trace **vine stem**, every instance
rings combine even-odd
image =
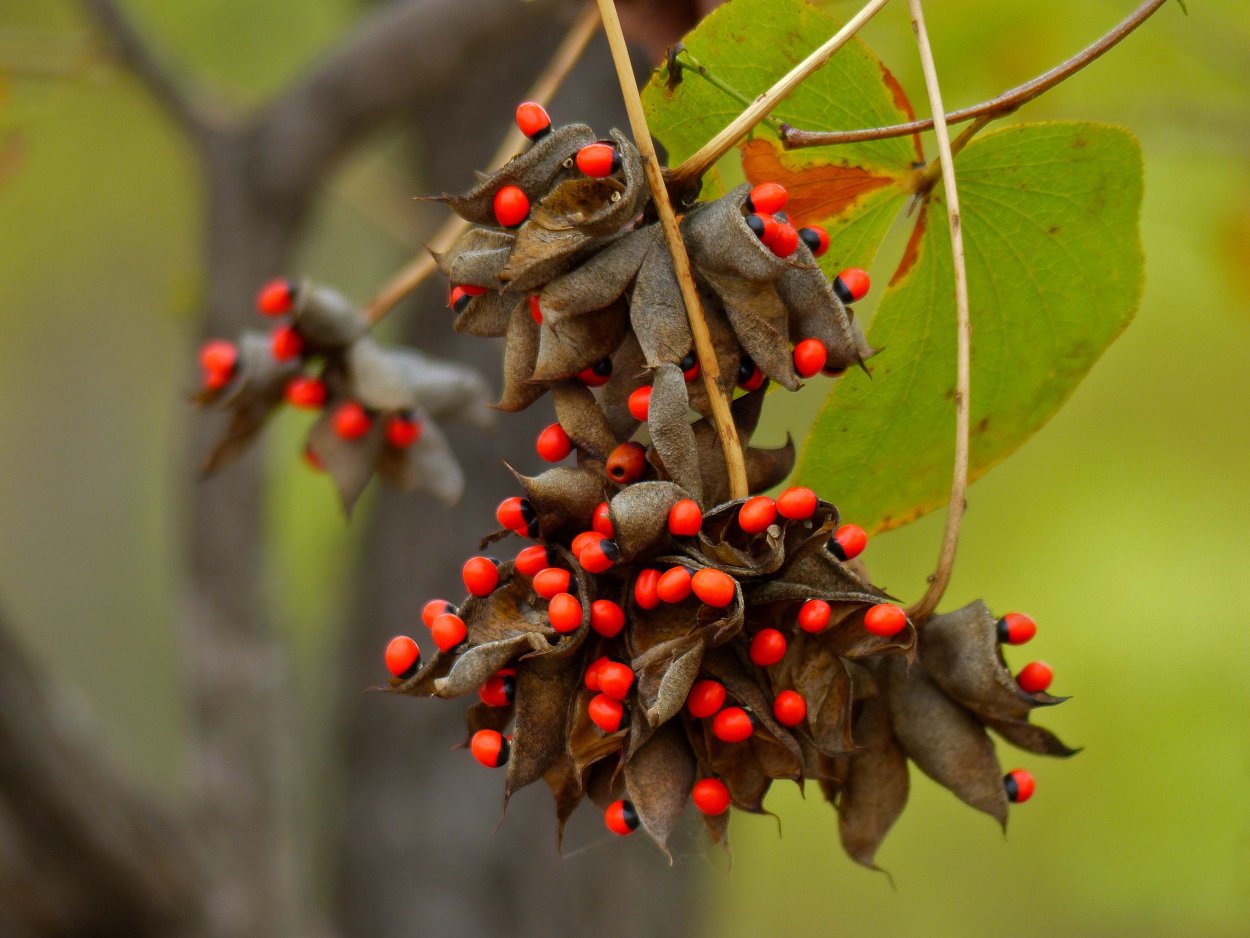
[[[953,258],[957,326],[956,431],[953,477],[944,533],[938,564],[921,599],[906,611],[915,624],[923,624],[936,609],[949,583],[965,508],[968,479],[970,424],[970,344],[971,334],[966,265],[954,161],[937,73],[926,29],[921,0],[909,0],[913,29],[915,33],[931,110],[941,166]]]
[[[722,156],[746,134],[765,118],[774,108],[812,73],[820,68],[870,20],[882,9],[889,0],[870,0],[843,28],[757,98],[733,121],[695,153],[670,172],[669,177],[675,189],[681,190],[698,179]]]
[[[380,321],[403,299],[436,270],[436,263],[431,250],[444,251],[468,226],[468,222],[453,214],[431,238],[430,249],[423,251],[384,285],[366,309],[366,316],[372,324]],[[549,63],[528,91],[525,99],[547,105],[581,57],[598,26],[600,18],[595,8],[589,2],[571,26]],[[525,145],[526,137],[514,126],[505,137],[490,162],[492,169],[501,166]]]
[[[1101,37],[1068,59],[1048,71],[989,100],[944,115],[945,123],[949,125],[984,117],[991,119],[1009,114],[1086,67],[1125,38],[1164,5],[1169,0],[1145,0],[1132,13]],[[788,149],[851,143],[903,136],[935,128],[935,119],[930,118],[907,123],[858,130],[823,132],[802,130],[783,124],[782,143]]]
[[[689,259],[669,197],[664,177],[649,130],[614,0],[596,0],[610,47],[635,141],[641,156],[667,245],[672,256],[711,408],[713,420],[726,462],[731,498],[743,498],[749,494],[744,457],[727,398],[717,385],[720,375],[719,364],[698,294]]]

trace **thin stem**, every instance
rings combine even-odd
[[[588,4],[573,24],[546,67],[527,93],[526,98],[546,106],[578,61],[598,27],[599,17],[594,7]],[[434,256],[427,250],[422,252],[383,286],[365,312],[369,320],[376,323],[436,270]],[[453,214],[430,240],[431,250],[444,251],[468,226],[467,222]],[[515,127],[509,131],[491,160],[491,167],[500,167],[525,144],[525,136]]]
[[[953,476],[944,534],[937,568],[930,579],[928,588],[918,603],[906,611],[916,624],[922,624],[935,610],[949,583],[966,502],[970,428],[970,345],[971,331],[965,256],[953,154],[944,112],[938,78],[926,29],[920,0],[909,0],[913,28],[915,32],[932,113],[942,174],[953,258],[957,327],[956,432]]]
[[[689,69],[713,86],[744,106],[748,106],[752,103],[747,96],[722,80],[718,75],[704,66],[690,54],[688,49],[683,47],[670,59],[670,70],[674,67],[681,69]],[[782,132],[782,124],[772,117],[765,117],[762,122],[780,136]]]
[[[946,124],[962,123],[985,116],[991,119],[1009,114],[1086,67],[1125,38],[1165,4],[1168,0],[1145,0],[1136,10],[1096,41],[1054,68],[985,102],[945,114]],[[850,143],[904,136],[934,128],[934,120],[930,118],[896,125],[847,131],[820,132],[802,130],[783,124],[782,141],[787,149]]]
[[[613,0],[596,0],[608,39],[635,141],[641,155],[666,242],[673,260],[711,408],[713,421],[724,453],[732,498],[742,498],[749,494],[744,457],[727,398],[718,388],[719,364],[698,294],[689,260],[668,194],[663,173],[652,140],[630,62],[628,51]]]
[[[977,119],[968,127],[951,144],[951,157],[956,156],[964,149],[974,136],[994,119],[992,115],[983,115]],[[915,188],[916,194],[922,196],[930,191],[942,175],[945,166],[940,160],[929,164],[920,176]]]
[[[832,56],[845,45],[889,0],[870,0],[843,28],[761,95],[732,122],[699,150],[671,172],[670,176],[675,188],[685,187],[697,180],[722,156],[765,117],[812,73],[825,65]]]

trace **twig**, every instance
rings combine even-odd
[[[941,177],[945,166],[940,160],[929,164],[919,176],[915,186],[915,196],[922,197],[927,194]],[[982,115],[963,131],[958,138],[951,142],[951,155],[952,159],[962,151],[977,133],[990,123],[995,118],[990,115]]]
[[[921,600],[907,610],[909,616],[917,625],[923,623],[937,607],[949,583],[966,502],[970,428],[970,343],[971,331],[966,268],[961,219],[952,149],[944,114],[939,83],[926,29],[920,0],[909,0],[913,28],[915,32],[932,113],[945,193],[953,259],[957,325],[956,432],[953,477],[945,527],[938,565]]]
[[[669,68],[685,69],[689,70],[742,105],[748,106],[752,103],[747,96],[727,83],[714,72],[704,66],[690,54],[689,50],[679,44],[680,48],[670,56]],[[774,118],[766,116],[761,121],[778,135],[782,134],[782,124]]]
[[[1096,41],[1056,67],[985,102],[946,114],[944,119],[948,125],[964,122],[985,116],[991,119],[1007,115],[1084,68],[1120,42],[1165,4],[1168,0],[1146,0],[1133,13]],[[826,132],[806,131],[783,124],[782,143],[788,149],[849,143],[904,136],[933,128],[934,120],[930,118],[897,125],[857,130]]]
[[[684,188],[700,178],[708,169],[749,131],[759,123],[787,96],[813,72],[820,68],[868,22],[889,0],[870,0],[845,26],[760,96],[732,122],[699,150],[669,173],[675,189]]]
[[[744,457],[727,398],[718,387],[720,369],[687,254],[668,194],[663,173],[650,134],[622,30],[613,0],[596,0],[604,25],[636,144],[640,151],[665,239],[673,260],[711,408],[713,421],[724,453],[732,498],[742,498],[749,494]]]
[[[549,102],[580,58],[598,26],[599,18],[594,7],[588,4],[569,30],[547,66],[526,95],[526,99],[545,104]],[[379,292],[365,313],[371,322],[378,322],[405,297],[435,271],[436,265],[430,250],[424,250],[394,276]],[[430,242],[433,250],[444,251],[468,226],[467,222],[453,214],[434,235]],[[493,167],[501,166],[524,145],[525,136],[514,126],[505,137],[489,164]]]

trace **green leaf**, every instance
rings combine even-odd
[[[970,479],[977,478],[1016,449],[1054,414],[1096,360],[1132,319],[1141,295],[1143,262],[1138,230],[1142,173],[1140,150],[1134,136],[1121,128],[1083,123],[1016,125],[977,139],[956,159],[966,245],[972,330]],[[848,371],[823,407],[805,448],[798,479],[839,504],[845,518],[873,531],[901,526],[948,501],[954,441],[955,322],[952,259],[944,205],[938,192],[922,212],[905,257],[883,299],[869,334],[870,343],[884,350],[869,363],[873,377]]]

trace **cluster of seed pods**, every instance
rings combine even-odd
[[[1068,755],[1074,751],[1028,719],[1031,709],[1061,702],[1047,693],[1051,669],[1036,661],[1013,677],[1000,648],[1032,637],[1033,621],[1016,612],[997,619],[979,602],[915,627],[899,604],[872,583],[859,560],[868,536],[809,488],[795,487],[767,496],[793,469],[794,445],[761,449],[751,443],[770,382],[792,390],[821,371],[835,375],[873,355],[849,307],[869,290],[865,272],[848,267],[830,281],[815,261],[830,248],[826,231],[791,222],[784,188],[774,183],[740,187],[710,202],[686,206],[680,223],[718,361],[716,387],[705,388],[668,248],[660,233],[635,147],[618,131],[600,140],[583,124],[554,128],[544,109],[527,101],[516,119],[533,146],[464,194],[438,196],[471,225],[436,262],[446,276],[457,331],[506,338],[501,410],[521,410],[551,392],[557,418],[535,441],[540,458],[558,465],[534,477],[516,476],[523,492],[500,503],[493,542],[512,535],[531,542],[508,560],[476,555],[464,564],[465,601],[431,600],[422,613],[437,651],[424,660],[413,637],[396,636],[385,651],[393,692],[421,696],[478,696],[468,711],[466,746],[480,764],[506,768],[505,796],[542,778],[555,797],[560,834],[582,799],[599,804],[608,829],[623,836],[641,826],[663,847],[687,805],[693,802],[714,841],[726,839],[729,808],[759,813],[773,780],[814,780],[837,809],[844,848],[866,866],[907,800],[909,762],[1004,824],[1008,804],[1029,799],[1034,781],[1022,768],[1003,773],[987,730],[1035,754]],[[709,392],[726,394],[745,457],[749,496],[731,499],[725,462],[709,412]]]

